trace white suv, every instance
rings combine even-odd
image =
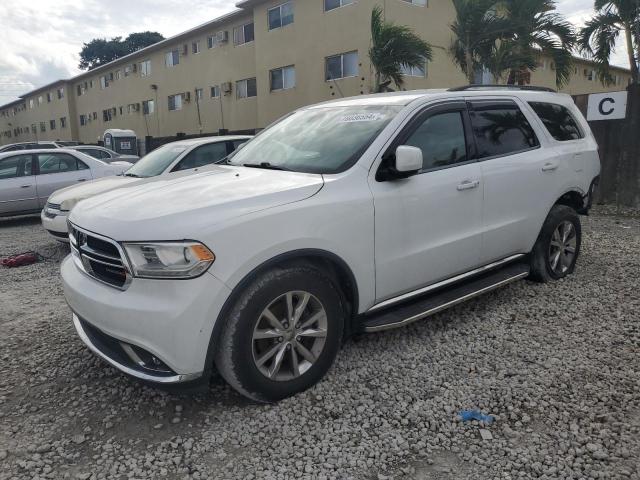
[[[581,247],[580,213],[587,213],[600,169],[597,147],[588,125],[569,96],[533,88],[469,88],[418,91],[348,98],[303,108],[281,119],[233,154],[224,165],[214,165],[193,176],[147,183],[131,189],[124,197],[117,190],[80,202],[70,214],[72,253],[61,265],[64,289],[79,336],[98,355],[127,374],[153,383],[192,383],[207,380],[214,367],[240,393],[258,401],[275,401],[309,388],[327,373],[345,337],[355,332],[371,332],[404,325],[525,276],[540,281],[560,279],[573,271]]]

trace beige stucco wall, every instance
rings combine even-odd
[[[23,126],[38,125],[38,140],[73,139],[88,143],[96,142],[107,128],[133,129],[139,136],[169,136],[178,133],[216,132],[222,128],[233,131],[264,127],[277,118],[300,106],[334,98],[369,93],[372,85],[371,67],[368,60],[370,16],[374,4],[383,4],[382,0],[357,0],[352,4],[328,12],[324,11],[323,0],[294,0],[294,23],[278,29],[268,31],[267,10],[283,0],[257,0],[243,10],[179,36],[174,40],[76,77],[65,83],[65,100],[60,102],[55,95],[51,103],[20,112],[14,117],[0,117],[0,133],[8,129],[7,122]],[[404,89],[455,87],[466,83],[465,77],[453,63],[447,51],[453,37],[449,27],[454,17],[453,2],[442,0],[430,1],[427,7],[415,6],[401,0],[384,0],[387,19],[412,28],[433,46],[433,60],[429,63],[426,78],[405,77]],[[575,73],[570,82],[562,91],[575,94],[625,89],[630,73],[622,69],[614,71],[623,77],[621,84],[605,87],[598,81],[588,81],[583,69],[593,67],[587,62],[576,60]],[[359,76],[325,82],[325,57],[354,50],[358,52]],[[295,65],[296,87],[271,93],[269,82],[270,69]],[[254,20],[255,42],[236,46],[233,41],[233,27]],[[257,98],[236,99],[236,81],[252,77],[257,79]],[[547,60],[547,66],[532,73],[532,84],[555,88],[555,73]],[[191,92],[191,100],[179,111],[168,111],[168,95]],[[207,48],[207,36],[221,30],[229,31],[229,43],[211,49]],[[155,113],[146,116],[140,111],[127,113],[127,104],[141,104],[145,100],[155,100]],[[231,81],[233,88],[231,94],[212,99],[209,87]],[[165,54],[176,47],[181,53],[179,66],[165,67]],[[67,115],[68,129],[49,132],[48,121]],[[35,136],[29,133],[16,137],[0,136],[0,143],[33,140]],[[138,71],[116,80],[116,72],[133,63],[138,64]],[[108,88],[100,89],[99,77],[114,72],[114,79]],[[150,59],[152,74],[142,78],[139,63]],[[76,95],[77,84],[92,81],[94,86],[81,96]],[[111,122],[103,122],[103,110],[116,107],[116,114]],[[86,126],[80,126],[79,117],[82,113],[92,118]],[[195,88],[203,88],[203,99],[196,104]],[[200,53],[192,54],[191,43],[200,41]],[[39,121],[47,121],[47,131],[43,135],[39,130]],[[188,49],[187,56],[181,55],[186,44]]]

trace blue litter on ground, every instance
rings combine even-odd
[[[494,421],[494,417],[490,415],[486,415],[477,410],[464,410],[459,412],[459,416],[460,416],[463,422],[475,420],[484,422],[486,424],[490,424]]]

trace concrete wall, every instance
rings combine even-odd
[[[133,129],[139,137],[215,132],[220,129],[245,130],[264,127],[281,116],[303,105],[336,98],[369,93],[372,85],[372,74],[368,56],[370,44],[370,17],[373,6],[382,2],[378,0],[360,0],[345,6],[325,13],[323,0],[294,0],[294,23],[281,28],[268,30],[267,9],[281,4],[282,0],[244,1],[243,9],[114,62],[64,82],[65,102],[54,101],[18,113],[14,116],[2,116],[2,111],[12,111],[12,106],[0,107],[0,133],[11,129],[7,123],[29,126],[38,124],[38,140],[73,139],[88,143],[96,142],[107,128]],[[410,27],[432,45],[434,58],[428,65],[426,77],[405,77],[404,89],[456,87],[466,83],[465,77],[453,63],[447,51],[453,37],[449,28],[454,18],[453,2],[443,0],[431,1],[427,7],[416,6],[401,0],[384,0],[387,19]],[[358,76],[327,82],[325,78],[325,57],[350,51],[358,51],[359,69]],[[593,68],[588,62],[576,61],[575,72],[569,85],[562,90],[574,94],[621,89],[628,83],[628,71],[617,70],[624,85],[603,86],[597,81],[588,81],[583,70]],[[270,91],[270,69],[295,65],[296,86],[288,90]],[[253,20],[256,41],[242,45],[233,45],[233,28]],[[532,76],[532,83],[555,88],[555,74],[548,59]],[[257,98],[236,98],[236,81],[253,77],[257,80]],[[190,92],[191,101],[184,103],[181,111],[168,111],[168,95]],[[229,43],[211,49],[207,48],[207,36],[222,30],[228,31]],[[211,99],[209,87],[231,81],[233,88],[230,94]],[[49,119],[68,116],[68,129],[49,131]],[[173,67],[165,66],[165,54],[173,49],[180,50],[180,64]],[[0,134],[2,144],[36,139],[29,129],[27,134],[9,137]],[[146,100],[155,100],[155,113],[143,116],[141,103]],[[151,61],[151,76],[141,76],[140,61]],[[100,89],[100,76],[112,74],[114,79],[106,89]],[[103,109],[115,108],[115,116],[108,122],[103,121]],[[124,68],[135,64],[138,70],[125,77]],[[77,87],[86,83],[88,87],[83,95],[77,96]],[[192,54],[192,42],[200,42],[200,53]],[[195,89],[203,89],[203,100],[196,102]],[[128,113],[128,104],[141,105],[139,110]],[[24,97],[25,103],[43,93],[37,92]],[[85,125],[80,125],[80,114],[91,120]],[[46,132],[40,132],[39,121],[46,121]],[[188,53],[183,55],[185,45]]]

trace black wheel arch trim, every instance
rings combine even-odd
[[[359,306],[359,291],[353,271],[343,259],[334,253],[320,249],[311,248],[307,249],[298,249],[280,254],[264,262],[253,269],[234,287],[224,303],[217,317],[209,340],[204,369],[204,377],[209,378],[214,368],[214,350],[224,322],[222,321],[227,315],[240,294],[257,275],[273,267],[297,260],[314,259],[328,261],[332,264],[337,264],[341,271],[337,273],[345,274],[351,287],[352,305],[351,311],[347,313],[347,318],[345,324],[345,339],[351,334],[353,320],[357,314]],[[342,296],[347,294],[341,291]]]

